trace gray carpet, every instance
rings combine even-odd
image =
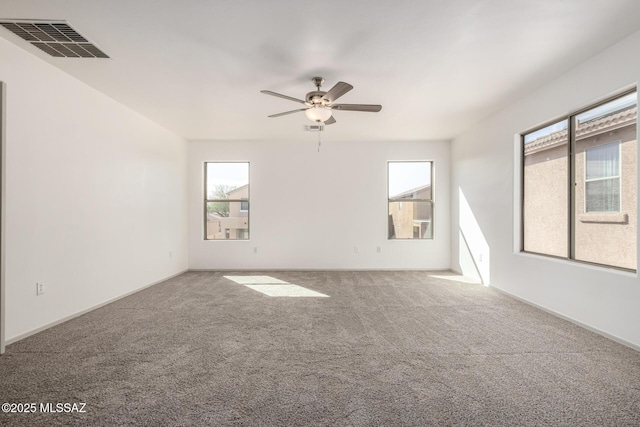
[[[0,403],[86,403],[86,413],[39,413],[27,414],[0,414],[0,425],[159,425],[306,426],[486,425],[640,426],[640,353],[485,287],[448,280],[427,272],[269,272],[265,274],[330,296],[326,298],[273,298],[222,277],[226,275],[254,275],[259,273],[189,272],[11,345],[0,359]]]

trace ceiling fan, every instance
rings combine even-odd
[[[321,91],[320,89],[325,80],[321,77],[313,77],[311,80],[318,90],[307,93],[304,100],[299,99],[262,89],[261,93],[270,95],[286,99],[306,105],[307,107],[290,111],[274,114],[267,117],[277,117],[303,111],[310,120],[327,125],[337,122],[332,115],[332,110],[372,112],[380,112],[382,105],[354,104],[338,104],[334,103],[337,99],[345,94],[354,87],[346,82],[339,82],[335,85],[327,92]]]

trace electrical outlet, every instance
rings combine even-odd
[[[170,260],[171,258],[172,260],[172,251],[169,251],[168,255]]]
[[[356,245],[354,248],[354,253],[359,253],[359,249]]]
[[[253,253],[256,254],[258,253],[258,249],[257,247],[253,247]]]
[[[381,253],[381,247],[379,246],[377,246],[377,253]]]
[[[36,285],[36,295],[43,295],[44,293],[44,283],[42,282],[37,282]]]

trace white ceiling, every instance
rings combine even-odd
[[[341,79],[355,86],[339,102],[383,104],[381,113],[335,111],[336,124],[327,127],[324,138],[335,140],[413,140],[448,139],[640,28],[640,3],[636,0],[376,0],[327,0],[321,1],[279,0],[1,0],[0,18],[45,19],[65,20],[109,55],[111,59],[74,59],[49,57],[1,27],[1,36],[187,139],[237,140],[242,139],[273,140],[309,138],[310,134],[302,134],[302,125],[311,124],[302,112],[278,118],[266,118],[270,114],[301,108],[297,103],[259,93],[264,88],[298,98],[314,88],[309,79],[317,74],[326,78],[325,91]]]

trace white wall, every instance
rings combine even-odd
[[[514,243],[518,232],[518,186],[514,185],[519,165],[515,165],[516,149],[515,135],[535,126],[604,98],[637,83],[640,78],[640,32],[613,46],[566,74],[535,91],[525,98],[455,139],[452,144],[452,267],[466,274],[482,278],[496,287],[636,346],[640,346],[640,285],[637,275],[565,261],[556,261],[543,257],[517,253]],[[461,243],[460,231],[467,236],[467,244]],[[477,260],[483,254],[483,263]]]
[[[6,83],[7,128],[6,207],[6,340],[11,341],[37,329],[187,269],[186,142],[136,113],[8,42],[0,38],[0,80]],[[45,284],[45,295],[36,296],[36,284],[39,280]]]
[[[224,142],[190,141],[189,146],[189,267],[193,269],[448,269],[450,265],[449,210],[449,142],[354,142],[350,143],[332,142],[331,132],[324,133],[321,151],[317,152],[316,134],[303,134],[298,142],[257,141],[253,142]],[[387,164],[388,160],[435,160],[435,240],[387,240]],[[204,164],[208,161],[250,161],[250,241],[203,241],[203,206]]]

